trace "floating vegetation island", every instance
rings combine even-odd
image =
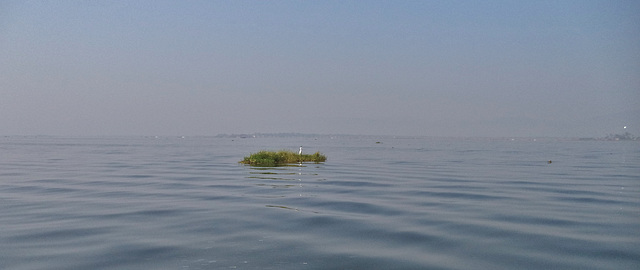
[[[317,163],[326,161],[326,156],[322,155],[321,153],[317,152],[313,154],[301,154],[295,153],[291,151],[286,150],[276,151],[267,151],[263,150],[256,153],[253,153],[246,157],[241,161],[239,163],[247,164],[257,166],[275,166],[287,164],[291,163],[308,162],[313,162]]]

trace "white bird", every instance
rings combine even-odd
[[[300,156],[302,153],[302,146],[300,146],[299,153]]]

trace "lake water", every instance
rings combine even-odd
[[[118,137],[96,138],[28,137],[1,137],[0,143],[0,269],[582,269],[640,269],[640,142],[577,141],[550,139],[471,139],[360,137],[236,138]],[[326,163],[263,168],[237,164],[243,157],[259,150],[297,149],[301,144],[307,153],[319,151],[329,157]]]

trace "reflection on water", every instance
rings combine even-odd
[[[253,166],[245,165],[251,170],[246,178],[253,179],[276,181],[295,181],[299,182],[298,184],[282,183],[266,182],[256,183],[257,186],[266,186],[274,188],[281,188],[302,187],[302,178],[308,179],[318,176],[318,173],[309,173],[305,172],[305,168],[310,168],[302,163],[297,164],[292,164],[282,165],[275,167]],[[315,166],[315,168],[319,168],[319,166]]]
[[[249,169],[249,175],[245,178],[257,181],[252,183],[259,187],[267,187],[273,189],[291,189],[290,191],[286,191],[277,195],[273,194],[267,195],[257,195],[266,198],[272,198],[285,199],[277,201],[280,204],[266,204],[266,208],[272,208],[298,211],[317,214],[320,211],[308,210],[303,210],[299,207],[291,206],[287,203],[297,203],[291,201],[291,198],[299,198],[297,199],[309,198],[317,196],[311,188],[306,188],[306,185],[316,182],[324,180],[319,178],[319,174],[316,170],[321,169],[323,164],[315,164],[315,166],[308,166],[304,163],[298,163],[296,164],[290,164],[273,167],[255,166],[244,166]]]

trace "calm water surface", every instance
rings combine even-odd
[[[100,138],[1,137],[0,146],[0,269],[429,269],[640,269],[640,143],[540,139],[530,140],[365,137],[273,138],[160,138],[126,137]],[[297,149],[301,144],[306,152],[320,151],[328,156],[327,163],[268,168],[252,167],[236,163],[248,154],[260,150]]]

